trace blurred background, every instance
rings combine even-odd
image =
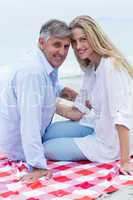
[[[6,65],[11,64],[15,62],[24,54],[35,48],[36,48],[39,32],[41,25],[47,21],[47,20],[55,18],[66,21],[68,24],[75,16],[84,15],[89,15],[97,20],[106,32],[114,42],[128,58],[132,61],[133,53],[133,14],[132,10],[133,6],[133,0],[92,0],[54,0],[39,0],[35,1],[31,0],[0,0],[0,61],[0,65]],[[70,49],[68,57],[63,65],[60,69],[60,74],[61,80],[63,77],[63,82],[71,85],[74,81],[76,86],[79,79],[75,79],[82,74],[80,69],[75,58],[74,57],[72,49]]]

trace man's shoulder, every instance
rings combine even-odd
[[[35,80],[43,80],[45,79],[45,75],[44,71],[40,69],[35,66],[31,66],[25,67],[23,65],[23,67],[17,70],[16,71],[14,78],[15,78],[17,82],[20,82],[24,80],[32,80],[30,79]]]
[[[28,76],[32,75],[36,76],[40,75],[45,74],[45,67],[41,65],[41,64],[38,59],[34,58],[30,58],[23,60],[17,64],[16,65],[15,71],[17,76]]]
[[[11,80],[18,78],[16,79],[22,78],[26,76],[32,76],[33,74],[34,78],[36,76],[42,76],[43,74],[44,78],[46,76],[46,72],[44,64],[42,66],[42,64],[39,59],[36,53],[37,52],[30,52],[22,57],[22,59],[16,60],[18,61],[12,64],[7,66],[3,66],[0,68],[0,72],[2,71],[7,78]],[[6,74],[8,75],[5,75]]]

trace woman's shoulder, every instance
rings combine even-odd
[[[125,73],[125,69],[123,67],[119,66],[117,66],[115,58],[111,57],[106,57],[108,58],[103,58],[104,62],[103,60],[103,64],[102,69],[104,74],[108,76],[112,75],[110,74],[114,75],[118,74],[119,76],[122,72],[122,74]]]
[[[105,80],[113,80],[113,83],[112,84],[116,85],[118,82],[121,83],[123,82],[128,84],[128,83],[132,82],[130,83],[133,83],[133,79],[131,77],[128,73],[126,69],[127,68],[125,68],[120,64],[117,63],[115,59],[116,58],[109,57],[111,58],[105,58],[105,62],[104,62],[102,74],[104,74]]]
[[[103,66],[105,71],[108,71],[116,69],[115,68],[115,59],[112,57],[106,57],[108,58],[103,58]]]

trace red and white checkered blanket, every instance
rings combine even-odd
[[[22,163],[23,162],[15,163],[11,162],[2,155],[0,155],[0,200],[33,200],[93,200],[100,196],[105,195],[103,194],[113,192],[126,185],[133,185],[133,176],[126,176],[118,174],[118,170],[117,163],[103,164],[92,163],[87,161],[77,162],[53,162],[49,161],[48,164],[49,168],[53,169],[54,175],[50,181],[46,181],[44,177],[35,182],[31,184],[24,184],[16,179],[27,172],[26,164]]]

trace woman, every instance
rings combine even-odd
[[[120,159],[120,163],[123,170],[128,173],[133,173],[133,166],[130,161],[130,156],[132,152],[131,143],[132,141],[130,131],[133,125],[133,110],[132,99],[133,95],[131,90],[133,85],[133,70],[132,68],[126,59],[119,51],[106,35],[98,24],[90,16],[82,16],[74,18],[70,25],[72,32],[72,45],[77,59],[81,67],[85,73],[83,89],[87,94],[83,102],[86,103],[86,97],[89,103],[91,124],[89,121],[89,111],[88,114],[88,123],[91,127],[87,127],[86,133],[81,127],[82,136],[80,136],[78,129],[73,127],[72,122],[62,122],[51,125],[46,135],[46,143],[44,144],[47,154],[50,159],[64,160],[90,159],[88,160],[99,162],[111,162]],[[81,105],[76,103],[76,107],[78,107],[80,111],[84,112],[86,110]],[[68,127],[72,128],[71,133],[65,131]],[[62,131],[65,132],[65,136],[60,135]],[[52,139],[52,133],[54,138],[54,132],[57,138]],[[78,126],[83,127],[83,125],[78,124]],[[51,137],[47,138],[50,133]]]

